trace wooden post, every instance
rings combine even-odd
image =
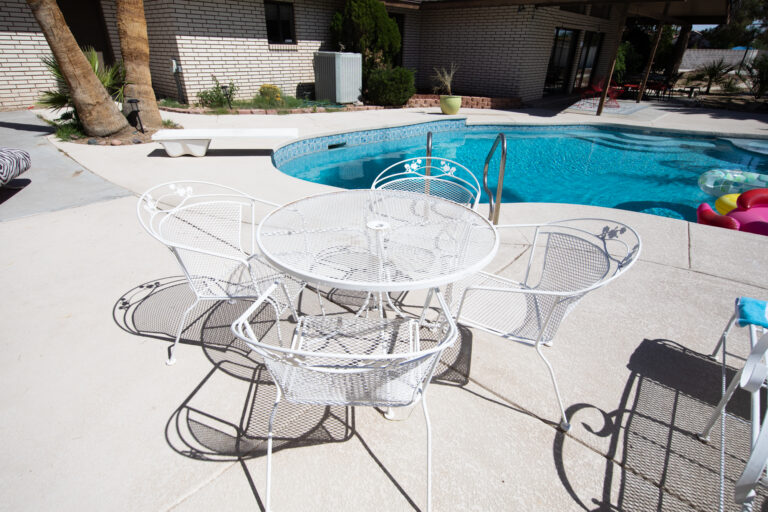
[[[640,85],[636,101],[636,103],[639,103],[643,97],[647,82],[655,56],[662,34],[664,24],[660,21],[657,27],[653,45],[645,69],[643,79]],[[670,4],[667,0],[663,13],[666,18]]]
[[[612,80],[612,76],[614,72],[616,60],[621,42],[626,20],[629,4],[624,4],[619,20],[617,39],[612,58],[609,72],[604,83],[603,92],[602,90],[596,114],[596,116],[600,116],[602,113],[607,94],[610,88],[610,84]]]

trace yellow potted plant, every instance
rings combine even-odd
[[[450,115],[457,113],[461,107],[462,97],[457,95],[452,95],[452,84],[453,78],[458,68],[455,64],[451,62],[450,69],[443,68],[434,68],[435,74],[432,78],[437,84],[435,88],[436,93],[442,92],[440,99],[440,105],[442,113]]]

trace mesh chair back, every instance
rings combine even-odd
[[[196,294],[202,298],[254,296],[254,278],[250,274],[247,258],[255,251],[255,200],[235,189],[206,182],[175,182],[156,186],[142,195],[138,204],[139,220],[148,233],[165,245],[174,253]]]
[[[551,294],[534,294],[535,310],[542,316],[537,324],[545,329],[541,336],[542,341],[550,341],[555,335],[561,323],[587,293],[602,286],[628,269],[634,262],[639,252],[640,244],[638,235],[630,228],[620,223],[599,219],[579,219],[559,222],[543,226],[537,230],[530,257],[525,286],[537,291],[555,292]],[[543,245],[545,254],[540,262],[538,281],[532,284],[532,271],[537,263],[535,258],[537,250]],[[529,333],[535,340],[539,333]]]
[[[438,326],[444,334],[441,340],[426,349],[419,346],[418,325],[417,321],[400,318],[390,319],[372,319],[352,317],[304,317],[300,320],[291,349],[258,342],[242,324],[245,320],[238,320],[235,333],[264,358],[264,362],[286,399],[291,402],[322,405],[343,405],[384,407],[409,405],[425,390],[442,351],[455,341],[457,332],[445,323]]]
[[[481,194],[479,182],[473,173],[468,169],[455,161],[433,157],[416,157],[396,163],[382,171],[372,184],[372,188],[409,191],[437,196],[466,206],[473,209],[477,207]]]

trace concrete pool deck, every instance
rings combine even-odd
[[[106,147],[57,142],[59,161],[34,159],[28,187],[0,203],[1,266],[4,270],[2,357],[0,361],[0,429],[6,444],[0,488],[6,510],[257,510],[263,503],[265,465],[263,437],[272,386],[253,378],[258,367],[246,354],[229,346],[228,323],[238,313],[238,304],[201,311],[173,367],[164,366],[166,348],[190,296],[170,253],[144,233],[135,218],[136,196],[158,182],[196,178],[230,185],[280,203],[331,188],[288,177],[272,167],[268,151],[282,142],[275,141],[213,143],[208,157],[168,158],[158,144]],[[463,330],[459,353],[428,392],[433,432],[433,510],[715,510],[718,497],[719,426],[709,446],[693,439],[719,397],[720,366],[707,357],[732,312],[736,296],[768,297],[768,238],[632,212],[574,205],[508,204],[502,210],[502,222],[527,222],[579,216],[609,217],[634,226],[644,240],[640,262],[622,278],[586,297],[563,325],[548,356],[555,369],[574,427],[567,436],[553,428],[558,415],[550,381],[533,350],[478,331]],[[424,507],[424,422],[419,407],[406,420],[391,422],[372,410],[318,412],[313,408],[297,410],[282,435],[297,442],[275,453],[273,495],[275,510],[412,510]],[[538,111],[462,111],[470,123],[613,123],[759,137],[768,137],[768,117],[659,104],[622,117]],[[163,114],[186,127],[297,127],[300,137],[442,119],[435,108],[280,116],[214,116]],[[36,166],[67,169],[72,163],[110,186],[63,208],[47,208],[39,195],[72,195],[35,176]],[[742,396],[727,424],[729,486],[745,462]],[[505,246],[489,269],[509,273],[513,247]],[[1,126],[0,144],[13,146],[24,127]],[[743,355],[748,341],[741,329],[730,338],[729,351]],[[33,144],[50,145],[42,131]],[[17,125],[35,124],[20,114]],[[765,492],[761,490],[756,509],[764,504]]]

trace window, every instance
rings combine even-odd
[[[274,44],[296,44],[294,31],[293,10],[293,4],[282,2],[265,1],[264,3],[268,42]]]

